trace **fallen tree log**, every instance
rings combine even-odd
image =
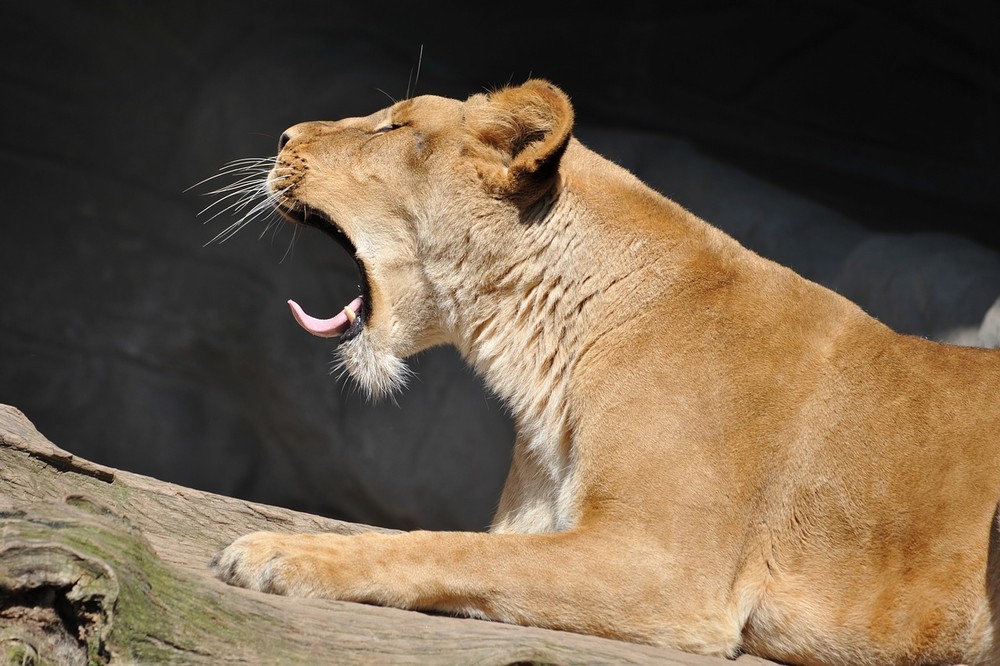
[[[17,408],[0,406],[0,659],[16,664],[187,663],[439,663],[443,664],[580,663],[708,665],[732,662],[576,634],[335,601],[297,599],[257,593],[225,585],[211,576],[206,564],[213,553],[233,539],[253,530],[330,531],[347,534],[376,529],[199,491],[91,463],[62,450],[43,437]],[[746,655],[736,661],[741,665],[770,663]]]

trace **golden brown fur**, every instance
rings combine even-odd
[[[432,345],[452,343],[512,409],[518,431],[511,471],[490,533],[414,533],[363,536],[252,534],[235,541],[213,563],[222,579],[252,589],[442,611],[733,656],[740,650],[797,664],[868,664],[997,663],[996,507],[1000,496],[1000,352],[946,346],[894,333],[842,297],[756,255],[572,138],[573,113],[567,96],[547,82],[534,80],[463,101],[428,96],[407,100],[367,117],[294,126],[271,174],[272,188],[290,215],[309,207],[335,222],[353,242],[370,282],[370,309],[363,333],[339,347],[345,368],[373,395],[392,391],[404,377],[403,358]]]

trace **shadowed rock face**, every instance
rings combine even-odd
[[[666,3],[655,17],[536,16],[531,32],[514,16],[486,33],[382,6],[375,21],[366,8],[329,10],[329,3],[297,3],[292,11],[274,3],[140,5],[57,3],[3,7],[3,23],[16,28],[5,42],[1,84],[6,124],[2,165],[6,223],[0,246],[0,401],[18,406],[49,436],[83,457],[192,486],[364,522],[400,527],[484,528],[495,504],[507,465],[512,431],[505,413],[449,349],[432,350],[412,362],[419,378],[397,404],[366,405],[346,384],[327,375],[333,343],[312,338],[292,322],[284,301],[295,297],[307,310],[326,311],[354,292],[354,262],[320,234],[304,230],[294,244],[286,226],[249,228],[225,243],[204,245],[231,221],[196,215],[210,200],[187,188],[235,158],[272,155],[281,130],[300,120],[364,114],[387,104],[379,88],[402,98],[421,43],[425,49],[418,90],[459,97],[532,74],[549,78],[571,92],[583,140],[754,249],[848,296],[897,330],[965,344],[999,345],[1000,259],[985,222],[1000,219],[996,78],[990,75],[988,16],[968,4],[943,16],[814,5],[807,14],[786,6],[778,16],[731,1],[700,9]]]

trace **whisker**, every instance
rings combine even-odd
[[[413,87],[412,88],[412,95],[415,95],[422,61],[423,51],[423,44],[421,44],[419,49],[418,60],[416,68],[416,74],[412,78]],[[411,99],[411,92],[410,81],[408,78],[407,89],[405,99]],[[411,69],[411,75],[414,73]]]
[[[281,218],[274,215],[275,211],[272,209],[271,214],[266,217],[266,224],[258,239],[261,239],[270,232],[271,234],[271,242],[273,245],[280,231],[283,227],[281,223]]]
[[[260,190],[253,190],[253,191],[237,193],[245,195],[241,198],[216,212],[202,224],[206,224],[227,212],[238,213],[257,198],[261,194]]]
[[[265,196],[265,203],[270,202],[267,193],[266,188],[259,188],[259,189],[249,192],[245,198],[240,200],[233,210],[234,213],[238,213],[252,203],[258,196]]]
[[[241,170],[255,168],[265,169],[269,163],[273,162],[274,158],[242,158],[228,163],[218,170],[219,172],[196,183],[183,190],[185,192],[189,191],[206,183],[217,178],[232,174]]]
[[[200,211],[196,216],[201,216],[214,207],[227,200],[240,195],[256,195],[259,191],[259,187],[255,187],[250,189],[243,188],[225,195],[214,201]],[[224,211],[229,209],[232,206],[221,209]]]
[[[249,225],[261,221],[266,222],[259,239],[271,232],[273,243],[283,225],[277,209],[284,196],[292,190],[295,170],[285,165],[277,166],[275,157],[259,158],[242,158],[231,161],[222,167],[218,173],[203,180],[186,191],[224,176],[232,180],[203,194],[214,197],[213,201],[199,211],[198,216],[211,215],[204,221],[205,225],[224,214],[232,214],[234,219],[205,244],[224,243]],[[282,261],[291,254],[298,229],[294,228],[290,245],[285,251]]]
[[[292,235],[288,246],[286,250],[279,263],[284,263],[285,259],[293,256],[294,245],[298,237],[301,226],[295,224],[292,229]]]
[[[266,182],[268,171],[264,170],[260,172],[246,175],[230,184],[208,192],[205,195],[215,195],[238,189],[250,184],[255,183]]]

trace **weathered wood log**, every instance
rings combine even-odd
[[[440,663],[444,664],[585,663],[706,665],[732,662],[576,634],[342,602],[281,597],[230,587],[212,578],[206,563],[214,552],[240,534],[259,529],[353,533],[377,528],[337,521],[186,488],[98,465],[69,454],[45,439],[17,409],[0,404],[0,655],[7,664],[148,663]],[[745,655],[736,661],[742,665],[767,663]]]

